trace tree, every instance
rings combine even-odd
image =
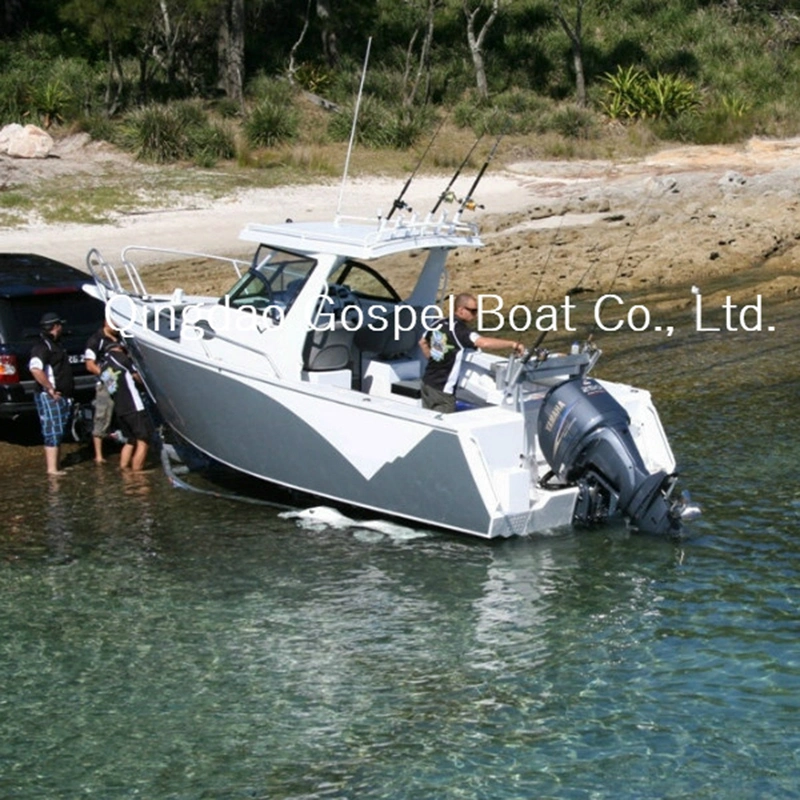
[[[294,84],[298,67],[296,57],[298,51],[304,40],[309,27],[311,15],[312,0],[308,0],[305,13],[303,19],[303,23],[301,31],[297,39],[292,46],[289,57],[289,62],[287,68],[287,76],[290,83]]]
[[[561,0],[553,0],[555,13],[558,20],[570,41],[576,84],[576,99],[579,106],[583,107],[587,106],[587,100],[583,53],[582,13],[587,0],[572,0],[574,15],[571,21],[567,19],[566,3]]]
[[[124,77],[121,59],[122,50],[130,41],[131,33],[139,17],[140,9],[128,0],[69,0],[60,11],[65,21],[72,22],[85,29],[90,40],[104,47],[107,59],[107,73],[104,97],[104,104],[107,116],[111,116],[118,110],[124,88]]]
[[[431,59],[436,17],[436,11],[444,6],[444,0],[406,0],[400,4],[395,0],[383,0],[379,5],[379,21],[384,30],[383,40],[393,46],[402,41],[406,41],[402,81],[402,103],[404,107],[412,107],[421,91],[425,103],[429,96],[431,80]]]
[[[339,56],[337,35],[332,16],[332,9],[331,0],[317,0],[316,5],[316,13],[322,29],[321,35],[323,54],[326,61],[330,67],[335,67],[339,61]]]
[[[462,0],[462,6],[467,25],[467,38],[469,49],[476,75],[476,80],[478,95],[484,99],[488,98],[488,84],[485,67],[484,50],[486,36],[499,14],[500,0],[477,0]],[[488,10],[488,14],[480,27],[478,21],[481,13]]]
[[[244,89],[245,59],[245,5],[244,0],[225,0],[222,7],[221,22],[218,40],[219,78],[220,85],[227,97],[235,101],[241,105],[243,103]]]
[[[135,38],[140,70],[139,87],[140,100],[147,101],[150,84],[155,74],[160,70],[168,87],[174,87],[179,80],[197,91],[199,81],[197,72],[193,65],[195,51],[199,46],[203,47],[214,41],[207,32],[211,18],[216,22],[216,8],[219,0],[138,0],[141,5],[139,30]],[[215,35],[220,26],[214,24]]]
[[[404,95],[403,102],[405,106],[410,106],[414,103],[421,81],[425,78],[426,87],[424,92],[426,101],[429,93],[430,79],[430,58],[434,32],[435,10],[442,4],[437,0],[427,0],[423,24],[424,30],[415,77],[409,87],[409,76],[411,69],[414,42],[420,27],[415,28],[407,53],[404,77]]]

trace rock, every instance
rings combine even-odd
[[[13,136],[17,136],[20,132],[24,130],[22,126],[16,123],[11,123],[0,129],[0,153],[7,153],[10,138]]]
[[[745,177],[742,174],[732,170],[728,170],[719,181],[719,185],[724,188],[732,186],[737,187],[743,186],[747,181]]]
[[[16,123],[12,123],[0,129],[0,152],[16,158],[47,158],[53,148],[54,142],[52,138],[47,132],[36,126],[29,124],[24,127]]]
[[[646,191],[653,196],[665,195],[670,193],[675,194],[680,192],[677,179],[673,176],[668,175],[666,176],[659,176],[648,178],[645,182]]]

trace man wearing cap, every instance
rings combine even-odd
[[[32,348],[29,363],[29,369],[36,383],[35,400],[43,435],[47,473],[51,475],[64,474],[59,468],[60,446],[69,422],[74,384],[73,376],[67,353],[59,341],[62,335],[64,322],[57,313],[49,312],[44,314],[40,321],[41,332],[40,339]]]

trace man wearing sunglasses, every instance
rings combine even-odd
[[[420,348],[428,361],[422,380],[421,394],[423,407],[440,412],[451,413],[456,410],[455,392],[465,351],[476,349],[496,350],[510,348],[519,355],[525,350],[520,342],[499,338],[483,336],[469,327],[474,322],[478,312],[477,300],[472,294],[462,293],[455,297],[452,318],[444,317],[431,327],[419,341]]]

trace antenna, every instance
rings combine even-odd
[[[353,120],[342,181],[337,208],[337,217],[340,215],[342,200],[347,179],[350,159],[356,132],[358,117],[365,79],[371,46],[372,38],[369,36],[364,62]]]

